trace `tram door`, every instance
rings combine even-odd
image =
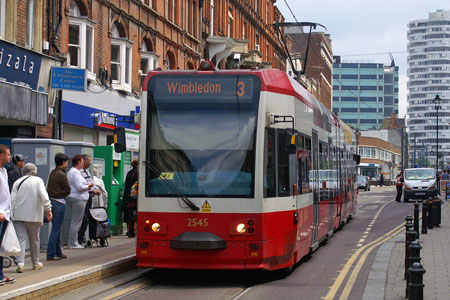
[[[320,196],[319,181],[319,146],[318,135],[317,131],[313,130],[312,133],[312,170],[310,180],[312,184],[313,200],[313,212],[314,220],[313,224],[314,228],[313,229],[313,233],[312,248],[314,249],[318,247],[318,237],[319,215]]]

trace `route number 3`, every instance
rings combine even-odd
[[[206,227],[209,225],[208,222],[208,218],[187,218],[187,226],[190,227]]]
[[[237,93],[236,91],[237,96],[243,96],[245,93],[245,83],[241,81],[240,80],[237,84]]]

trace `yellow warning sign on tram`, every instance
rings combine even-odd
[[[160,177],[162,179],[171,180],[175,179],[174,178],[175,173],[171,172],[161,172]]]
[[[208,201],[206,199],[202,206],[202,212],[211,212],[211,207]]]

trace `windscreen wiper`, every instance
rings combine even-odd
[[[174,185],[162,175],[161,171],[148,161],[143,161],[143,164],[146,166],[160,178],[177,196],[179,198],[192,210],[194,211],[198,211],[201,209],[197,206],[178,190],[178,188]]]

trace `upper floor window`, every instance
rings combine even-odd
[[[78,6],[75,1],[71,1],[69,8],[69,65],[72,67],[82,68],[86,69],[90,72],[93,72],[93,61],[94,39],[94,23],[85,16],[82,15]]]
[[[5,14],[6,8],[6,0],[0,0],[0,38],[3,39],[5,38],[5,26],[6,12]]]
[[[175,0],[166,0],[166,9],[165,13],[166,19],[171,20],[169,21],[175,22]]]
[[[133,43],[128,40],[123,34],[121,35],[119,30],[116,24],[112,28],[111,55],[111,81],[113,88],[131,91],[131,79],[132,47]]]
[[[26,47],[32,49],[34,45],[34,23],[35,19],[34,17],[35,5],[35,1],[33,0],[27,0],[27,8],[26,14],[27,12],[26,27]]]
[[[147,74],[148,72],[157,68],[158,66],[158,58],[159,58],[152,50],[150,46],[147,46],[148,42],[144,40],[141,45],[141,53],[140,51],[141,57],[141,70],[143,74]]]
[[[214,0],[211,0],[211,10],[210,27],[210,35],[213,36],[214,34],[214,11],[215,9],[214,4]]]

